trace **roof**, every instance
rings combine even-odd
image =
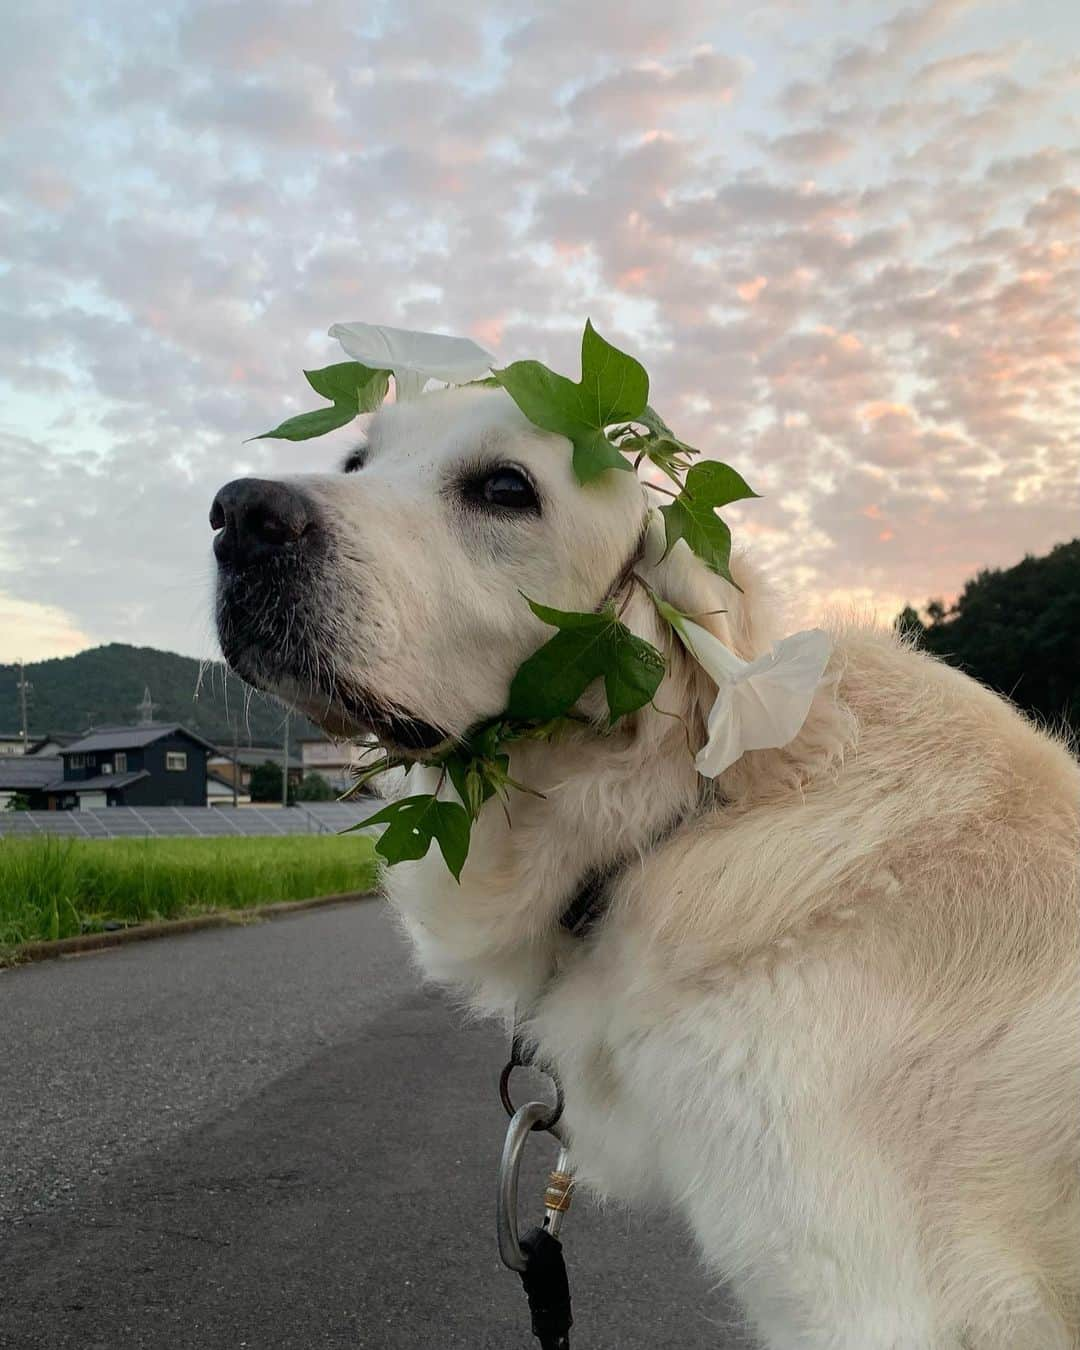
[[[216,786],[226,795],[233,795],[234,785],[231,779],[211,769],[207,774],[207,787],[208,793],[212,790],[212,786]],[[248,789],[237,783],[235,788],[238,799],[250,800]]]
[[[283,756],[281,747],[239,747],[234,758],[241,766],[250,767],[258,766],[268,762],[281,766]],[[234,759],[232,748],[218,748],[211,757],[230,762]],[[301,769],[304,763],[298,756],[290,755],[288,762],[290,768]]]
[[[47,732],[42,734],[37,734],[32,737],[27,749],[27,754],[34,754],[38,753],[37,747],[52,743],[64,747],[81,738],[81,733],[61,732]]]
[[[89,779],[77,780],[56,779],[48,785],[51,791],[77,794],[87,791],[101,791],[107,789],[122,789],[137,781],[150,776],[149,771],[142,770],[121,774],[109,774],[97,775]]]
[[[0,791],[25,791],[45,788],[62,774],[62,762],[58,756],[2,756],[0,760]]]
[[[214,746],[182,725],[174,723],[115,727],[96,730],[65,747],[63,751],[64,755],[89,752],[138,748],[151,744],[168,736],[182,735],[211,751],[215,750]]]

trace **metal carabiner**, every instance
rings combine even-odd
[[[542,1102],[535,1101],[524,1104],[516,1110],[508,1125],[499,1167],[496,1203],[496,1223],[500,1258],[508,1268],[520,1274],[525,1271],[527,1262],[519,1241],[517,1218],[518,1184],[521,1161],[525,1143],[529,1135],[551,1112],[551,1107]]]
[[[499,1253],[504,1265],[520,1274],[525,1271],[527,1263],[519,1241],[517,1220],[518,1182],[524,1146],[529,1135],[550,1112],[550,1107],[544,1103],[534,1101],[522,1105],[514,1114],[508,1126],[499,1168],[496,1202],[496,1218]],[[555,1169],[550,1172],[544,1198],[545,1208],[544,1226],[556,1237],[569,1207],[574,1186],[568,1150],[561,1145]]]

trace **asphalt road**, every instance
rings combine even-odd
[[[287,1350],[534,1346],[519,1281],[498,1263],[493,1234],[494,1178],[505,1123],[494,1087],[504,1048],[498,1029],[465,1025],[440,996],[421,988],[402,943],[380,901],[315,911],[242,929],[213,930],[0,973],[0,1345],[6,1350]],[[634,1350],[638,1347],[722,1350],[744,1344],[732,1329],[732,1308],[705,1277],[681,1228],[670,1220],[602,1209],[579,1195],[564,1232],[575,1309],[574,1350]],[[523,1220],[533,1215],[552,1152],[547,1138],[531,1145],[522,1179]]]

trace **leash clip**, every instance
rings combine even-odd
[[[499,1253],[504,1265],[521,1275],[529,1263],[521,1245],[518,1228],[518,1183],[525,1142],[532,1131],[545,1128],[544,1122],[551,1109],[546,1103],[535,1101],[526,1103],[516,1110],[508,1125],[499,1167],[496,1203],[496,1221]],[[555,1168],[550,1172],[544,1197],[545,1215],[543,1226],[553,1238],[557,1235],[571,1202],[574,1183],[567,1149],[561,1147]]]

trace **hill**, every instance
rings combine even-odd
[[[155,721],[178,721],[214,743],[230,744],[235,721],[239,745],[280,743],[284,716],[281,705],[249,690],[219,662],[208,663],[199,681],[200,661],[153,648],[114,643],[69,656],[26,665],[26,677],[33,687],[29,699],[29,727],[31,735],[62,731],[83,732],[90,724],[103,725],[134,722],[146,687],[153,698]],[[0,731],[17,731],[20,726],[16,666],[0,664]],[[321,734],[306,719],[294,717],[290,725],[291,736],[309,736]]]
[[[955,604],[948,610],[939,600],[927,603],[927,623],[909,606],[896,618],[897,626],[913,634],[920,645],[1006,696],[1049,727],[1068,727],[1080,737],[1080,539],[1058,545],[1043,557],[1028,556],[1010,569],[985,569],[968,581]]]

